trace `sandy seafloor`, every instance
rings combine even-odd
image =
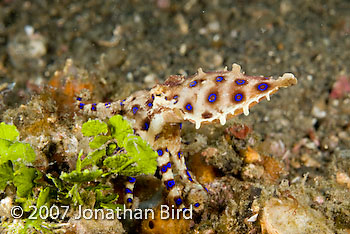
[[[33,95],[39,95],[56,70],[62,70],[67,58],[73,59],[75,65],[93,75],[96,86],[93,97],[99,101],[113,101],[139,89],[149,88],[173,74],[193,75],[200,66],[204,71],[218,70],[237,62],[248,75],[278,76],[291,71],[298,79],[298,84],[273,95],[270,102],[265,101],[253,107],[249,116],[242,115],[230,121],[224,126],[217,125],[205,126],[198,131],[190,124],[184,126],[183,136],[184,146],[189,151],[205,155],[209,148],[215,148],[219,152],[210,159],[202,160],[215,169],[217,178],[207,184],[211,197],[207,211],[189,224],[190,229],[174,226],[174,233],[188,232],[197,233],[261,233],[261,218],[252,223],[246,220],[255,213],[252,207],[253,200],[259,197],[260,217],[266,200],[273,196],[283,199],[292,198],[297,203],[316,211],[324,217],[324,228],[308,226],[302,233],[350,233],[350,44],[350,2],[343,0],[317,1],[299,0],[268,1],[200,0],[179,1],[171,0],[128,1],[116,0],[49,1],[39,0],[29,1],[1,0],[0,5],[0,85],[17,83],[12,90],[3,87],[0,94],[0,120],[13,122],[17,127],[16,110],[20,105],[26,105]],[[266,181],[262,171],[247,171],[247,165],[238,152],[249,145],[262,155],[268,155],[283,165],[283,172],[274,180]],[[227,135],[227,128],[236,124],[251,126],[254,143]],[[123,224],[128,233],[141,232],[141,222]],[[287,189],[279,183],[286,178],[291,186]],[[287,229],[275,233],[295,233]],[[91,229],[85,233],[100,233]],[[168,225],[165,223],[155,223],[155,225]],[[5,112],[9,109],[14,109],[12,113]],[[149,229],[143,233],[153,233]],[[29,41],[35,41],[29,47]]]

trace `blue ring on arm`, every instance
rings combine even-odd
[[[139,108],[135,106],[135,107],[132,108],[133,114],[136,114]]]
[[[124,106],[124,101],[127,99],[123,99],[120,103],[120,106]]]
[[[192,81],[189,85],[189,87],[195,87],[197,85],[197,81]]]
[[[132,194],[133,192],[128,188],[126,188],[125,191],[125,193],[129,193]]]
[[[178,206],[182,204],[182,199],[180,198],[175,198],[174,200],[176,205]]]
[[[128,181],[131,183],[132,183],[136,182],[136,178],[132,177],[128,177]]]
[[[96,111],[96,107],[97,103],[93,103],[91,107],[92,112],[93,111]]]
[[[223,78],[222,76],[218,76],[217,78],[216,76],[216,81],[219,82],[220,82],[224,79]]]
[[[246,83],[246,81],[242,79],[239,79],[234,82],[238,85],[242,85]]]
[[[209,103],[210,102],[214,102],[215,101],[217,97],[216,94],[212,93],[214,94],[210,94],[208,98]]]
[[[163,151],[164,150],[160,149],[158,151],[157,149],[158,156],[162,156],[163,155]]]
[[[191,104],[187,104],[186,107],[187,110],[190,111],[192,110],[192,108]]]
[[[243,99],[243,95],[239,93],[237,94],[236,94],[234,98],[236,102],[237,101],[238,102],[242,100]]]
[[[263,91],[264,91],[268,88],[268,84],[264,83],[262,83],[258,85],[258,90]]]
[[[175,181],[174,180],[170,180],[166,182],[166,186],[168,190],[169,189],[175,186]]]
[[[149,123],[146,122],[144,125],[144,130],[148,130],[149,128]]]
[[[166,166],[168,165],[163,165],[165,166],[162,166],[161,170],[164,174],[166,172],[168,167]]]
[[[186,175],[187,173],[188,178],[192,183],[193,181],[193,180],[188,170],[186,170]]]

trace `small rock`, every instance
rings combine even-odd
[[[305,164],[303,165],[307,167],[320,168],[321,166],[321,164],[309,155],[308,154],[303,154],[301,157],[301,161]]]
[[[336,180],[338,184],[347,186],[350,190],[350,179],[349,175],[343,172],[337,172],[336,175]]]
[[[325,110],[326,106],[324,102],[324,100],[321,100],[319,101],[313,106],[312,111],[312,115],[315,117],[320,119],[325,117],[327,114],[327,112]]]
[[[16,68],[25,70],[30,69],[37,70],[43,68],[46,64],[42,57],[46,54],[47,50],[46,43],[46,38],[42,36],[42,35],[38,33],[34,33],[34,29],[30,26],[25,26],[25,33],[22,32],[14,36],[9,42],[7,46],[7,51],[10,57],[11,62]]]
[[[261,225],[262,233],[266,232],[270,234],[286,234],[315,233],[321,233],[328,234],[334,233],[330,229],[326,224],[326,219],[319,211],[315,210],[308,206],[300,203],[297,199],[281,198],[283,199],[272,198],[266,202],[261,220],[260,219]]]
[[[332,90],[330,94],[330,98],[337,99],[341,98],[346,95],[344,94],[350,93],[350,76],[346,76],[345,75],[338,77],[336,82],[333,85]]]
[[[244,156],[244,159],[245,163],[254,163],[259,162],[261,161],[261,157],[259,153],[250,147],[248,146],[246,150],[243,152],[242,152]]]

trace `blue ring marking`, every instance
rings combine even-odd
[[[182,123],[179,124],[180,129],[182,129]]]
[[[177,98],[178,100],[178,95],[176,95],[172,98],[176,100],[174,103],[175,105],[178,101]]]
[[[243,94],[237,93],[239,94],[236,94],[234,98],[236,102],[237,101],[238,102],[242,100],[243,98]]]
[[[96,105],[98,104],[94,103],[93,103],[91,107],[92,112],[93,111],[96,111]]]
[[[76,99],[77,101],[81,101],[83,99],[81,97],[77,97]]]
[[[165,173],[166,172],[168,168],[167,165],[163,165],[161,168],[162,173]]]
[[[79,106],[80,109],[83,109],[85,105],[84,103],[80,103]]]
[[[176,205],[178,206],[182,204],[182,199],[180,198],[175,198],[174,200]]]
[[[157,149],[158,156],[162,156],[163,155],[163,151],[164,150],[160,149],[158,151]]]
[[[192,110],[192,108],[191,104],[187,104],[186,107],[187,110],[190,111]]]
[[[187,174],[189,178],[188,179],[192,182],[193,182],[193,178],[192,180],[190,173],[189,174],[188,170],[186,170],[186,174]]]
[[[195,87],[197,85],[197,81],[192,81],[189,85],[189,87]]]
[[[178,153],[178,158],[180,159],[182,154],[183,154],[180,150]]]
[[[175,182],[172,178],[172,180],[166,181],[166,185],[167,189],[170,189],[175,186]]]
[[[150,107],[154,106],[153,105],[150,101],[147,105]]]
[[[133,192],[128,188],[126,188],[125,191],[125,193],[129,193],[132,194]]]
[[[132,183],[136,182],[136,178],[132,177],[128,177],[128,181],[131,183]]]
[[[169,152],[167,148],[165,149],[167,153],[168,152]]]
[[[217,97],[216,98],[216,94],[212,93],[214,94],[210,94],[208,98],[209,103],[210,102],[214,102],[215,101]]]
[[[132,109],[134,116],[136,114],[139,108],[136,106],[135,105]]]
[[[262,83],[258,85],[258,90],[263,91],[264,91],[268,88],[268,84],[266,83]]]
[[[110,108],[111,104],[110,102],[106,103],[105,104],[106,108]]]
[[[246,81],[242,79],[239,79],[234,82],[238,85],[242,85],[246,83]]]
[[[194,205],[195,207],[199,207],[201,205],[199,203],[195,203]]]
[[[131,197],[130,199],[129,197],[127,200],[128,203],[131,203],[132,201]]]
[[[171,168],[171,162],[168,162],[166,166],[169,168]]]
[[[144,124],[144,130],[148,130],[149,128],[149,124],[150,123],[146,122]]]
[[[219,82],[220,82],[224,79],[223,78],[222,76],[218,76],[217,78],[216,76],[216,81]]]
[[[125,104],[123,102],[127,99],[123,99],[120,103],[120,106],[123,106]]]

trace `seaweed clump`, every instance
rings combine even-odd
[[[89,153],[84,153],[82,149],[77,158],[75,169],[58,174],[52,173],[43,173],[32,164],[36,158],[35,152],[30,144],[19,141],[19,133],[16,126],[0,123],[0,188],[3,199],[0,209],[0,214],[2,222],[0,230],[5,232],[28,233],[36,231],[47,233],[63,228],[74,233],[79,232],[86,221],[82,221],[78,224],[73,222],[73,216],[77,210],[78,206],[94,209],[110,209],[123,208],[118,202],[119,195],[115,192],[112,180],[117,176],[134,176],[142,174],[154,174],[156,170],[156,154],[145,141],[138,136],[134,135],[132,129],[127,121],[123,120],[122,116],[117,115],[110,118],[107,123],[96,120],[90,120],[83,124],[81,131],[84,137],[89,139]],[[116,219],[109,233],[120,233],[124,231],[120,222]],[[10,210],[15,205],[21,208],[22,213],[20,219],[14,219]],[[61,212],[66,205],[70,212]],[[104,229],[97,226],[96,230]],[[99,225],[104,225],[101,221]]]

